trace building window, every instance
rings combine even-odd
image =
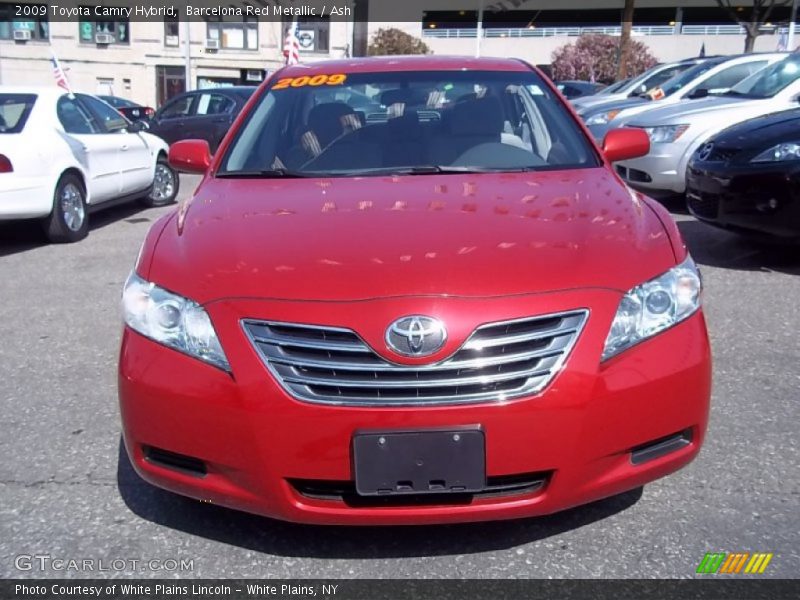
[[[220,48],[227,49],[258,50],[258,20],[254,18],[237,19],[233,17],[230,18],[218,18],[213,20],[209,19],[207,23],[207,35],[208,39],[219,40]]]
[[[299,42],[301,53],[328,53],[330,49],[329,42],[330,20],[328,17],[310,17],[297,19],[297,35]],[[284,38],[292,23],[291,18],[284,18],[283,23]]]
[[[185,71],[184,67],[166,66],[158,65],[156,71],[157,105],[161,106],[171,98],[184,92],[186,88]]]
[[[165,17],[164,24],[164,45],[168,47],[175,47],[179,46],[179,20],[175,17]]]
[[[18,31],[29,31],[31,40],[49,40],[49,24],[47,15],[48,9],[46,5],[38,4],[23,4],[15,5],[2,3],[0,7],[0,39],[17,39],[14,34]],[[17,5],[22,15],[17,15]]]
[[[128,19],[114,18],[115,19],[89,20],[79,20],[79,39],[81,43],[122,44],[130,44],[130,24]]]

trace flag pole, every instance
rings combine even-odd
[[[795,31],[796,27],[795,23],[797,18],[798,0],[793,0],[792,7],[791,16],[789,26],[788,38],[787,43],[787,50],[793,52],[795,48],[794,45]]]
[[[481,40],[483,32],[483,24],[484,4],[484,0],[479,0],[479,5],[477,18],[476,31],[476,48],[475,55],[478,59],[481,55]]]

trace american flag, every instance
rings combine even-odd
[[[51,61],[53,69],[53,75],[55,79],[57,85],[62,88],[71,93],[71,92],[65,73],[61,67],[59,62],[55,55],[51,55]]]
[[[296,21],[293,21],[287,33],[284,44],[283,53],[286,65],[291,65],[299,63],[299,50],[300,46],[298,37],[297,36],[297,25]]]

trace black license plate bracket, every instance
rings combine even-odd
[[[486,487],[485,436],[479,426],[442,430],[398,431],[380,432],[357,432],[354,436],[352,445],[354,474],[357,494],[364,496],[381,496],[388,495],[472,493],[482,491]]]

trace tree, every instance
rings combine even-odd
[[[752,7],[747,9],[732,6],[733,0],[716,0],[717,4],[724,9],[734,21],[744,27],[746,36],[744,52],[749,53],[753,52],[756,39],[761,33],[761,28],[763,24],[769,22],[771,16],[775,8],[789,6],[793,0],[752,0]]]
[[[419,39],[397,28],[381,28],[376,31],[368,48],[368,55],[372,56],[379,55],[399,55],[422,54],[429,54],[430,50],[426,44]]]
[[[595,34],[586,34],[579,37],[576,42],[564,45],[554,51],[552,57],[552,71],[554,79],[574,79],[591,80],[606,83],[615,82],[618,69],[618,61],[620,54],[620,37]],[[636,40],[629,41],[626,76],[635,76],[656,64],[657,60],[646,45]]]
[[[632,25],[633,21],[635,0],[625,0],[621,30],[618,68],[616,78],[618,80],[625,79],[628,75],[628,65],[631,41]]]

